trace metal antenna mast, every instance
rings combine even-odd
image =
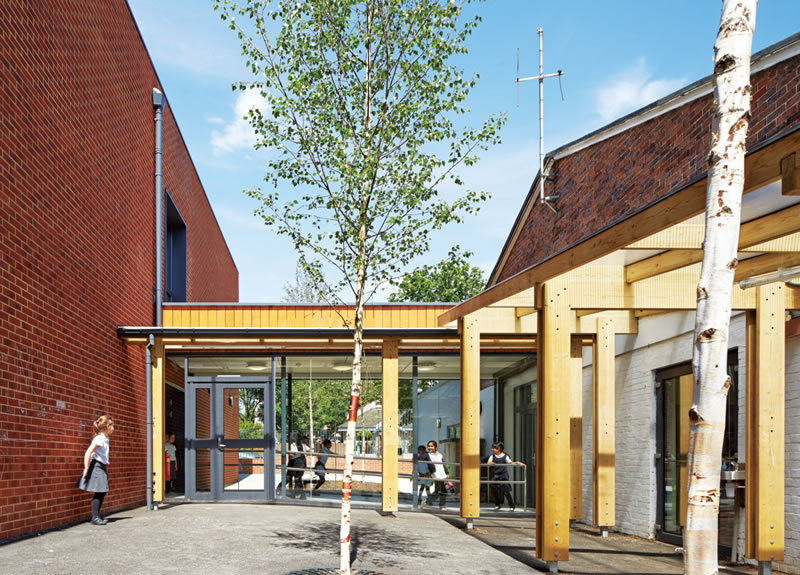
[[[543,67],[543,28],[537,28],[539,40],[539,75],[531,77],[519,78],[519,51],[517,55],[517,73],[516,84],[533,80],[538,80],[539,86],[539,172],[539,191],[540,203],[545,204],[555,211],[555,208],[547,201],[550,199],[556,199],[556,197],[549,198],[544,196],[544,181],[548,175],[544,174],[544,142],[543,127],[544,123],[543,108],[544,97],[543,92],[544,79],[551,77],[558,77],[560,86],[560,78],[563,74],[563,70],[557,70],[557,73],[544,74]]]

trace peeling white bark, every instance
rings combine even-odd
[[[736,266],[741,204],[744,182],[745,143],[750,115],[750,61],[757,0],[723,0],[722,16],[714,51],[714,106],[706,204],[704,252],[700,281],[698,285],[693,365],[694,381],[693,403],[690,412],[690,430],[687,522],[684,534],[684,572],[689,575],[716,575],[718,571],[717,542],[721,456],[725,425],[725,408],[730,381],[727,371],[728,336],[731,310],[731,296]]]

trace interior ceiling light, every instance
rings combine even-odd
[[[255,361],[251,361],[247,363],[247,369],[254,371],[262,371],[267,369],[266,363],[264,362]]]
[[[433,362],[419,362],[417,366],[418,371],[424,371],[422,372],[432,371],[436,366],[437,365]]]
[[[332,368],[335,371],[343,371],[341,372],[353,370],[352,369],[352,364],[348,362],[337,362],[333,363]]]

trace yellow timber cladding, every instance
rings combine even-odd
[[[232,328],[352,328],[355,321],[355,312],[353,306],[293,305],[268,305],[215,304],[211,305],[188,305],[170,306],[163,309],[163,327]],[[365,305],[363,322],[365,329],[438,329],[437,317],[453,306],[445,304],[431,305]]]

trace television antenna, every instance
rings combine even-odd
[[[523,78],[519,78],[519,48],[517,51],[517,76],[516,80],[517,88],[517,106],[519,103],[519,84],[522,82],[537,80],[539,84],[539,179],[539,195],[540,203],[546,205],[556,211],[550,202],[559,198],[557,196],[544,196],[544,181],[550,175],[544,173],[544,141],[543,128],[544,124],[543,115],[543,104],[544,100],[543,91],[544,79],[552,77],[558,77],[562,100],[564,99],[561,83],[562,70],[557,70],[557,73],[544,74],[543,61],[543,28],[537,28],[539,40],[539,74],[535,76]]]

